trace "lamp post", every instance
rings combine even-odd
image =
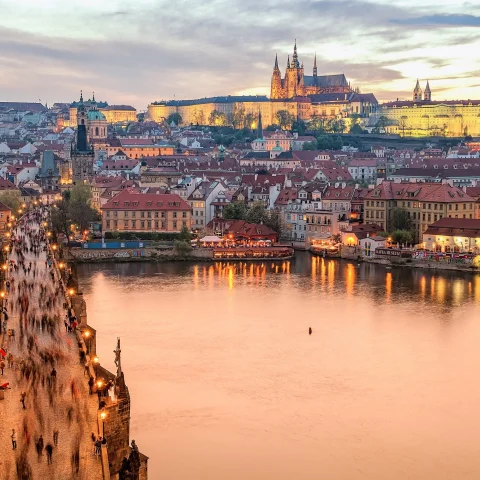
[[[105,420],[107,416],[107,413],[104,411],[103,410],[100,414],[100,417],[102,421],[102,438],[106,437],[105,436],[104,430]]]
[[[87,354],[91,353],[90,352],[90,344],[91,332],[87,329],[85,329],[82,333],[82,335],[84,338],[86,342],[87,350]]]

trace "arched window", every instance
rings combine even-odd
[[[85,123],[84,119],[82,119],[81,122],[82,125],[86,124]]]
[[[95,129],[95,135],[98,136],[99,134],[99,130],[97,126]]]

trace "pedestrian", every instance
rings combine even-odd
[[[26,410],[25,404],[26,392],[22,392],[21,395],[20,403],[21,402],[24,410],[25,408]]]
[[[14,451],[17,447],[16,434],[15,429],[12,429],[11,440],[12,438],[12,449],[14,449]]]
[[[2,377],[4,374],[4,370],[5,366],[6,366],[4,361],[2,359],[0,362],[0,368]]]
[[[89,388],[89,394],[92,395],[93,393],[94,377],[92,376],[91,375],[88,382]]]
[[[58,444],[58,440],[59,432],[57,428],[56,427],[53,431],[53,441],[55,446],[59,445]]]
[[[53,368],[51,374],[52,380],[56,381],[54,380],[56,380],[57,373],[55,368]]]
[[[101,454],[102,437],[100,436],[99,436],[96,441],[95,444],[95,455],[100,456]]]
[[[53,448],[54,448],[51,443],[48,443],[45,448],[47,455],[47,464],[52,464],[52,458]]]

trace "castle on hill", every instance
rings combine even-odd
[[[318,75],[316,54],[314,60],[313,71],[311,76],[305,75],[303,62],[300,64],[297,52],[296,39],[291,63],[288,55],[287,65],[284,78],[282,78],[278,63],[278,56],[276,56],[271,82],[271,99],[290,99],[299,96],[305,96],[329,93],[330,94],[348,94],[353,92],[344,74],[328,75]]]

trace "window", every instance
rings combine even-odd
[[[151,218],[151,211],[148,211],[147,213],[147,217],[150,218]]]
[[[132,211],[132,218],[135,218],[136,216],[136,212],[134,211]]]
[[[155,221],[155,229],[158,229],[159,227],[159,221]]]
[[[145,228],[145,222],[143,221],[141,221],[141,227],[142,229]]]
[[[124,211],[124,218],[128,218],[128,214],[129,212],[128,211]]]
[[[162,211],[161,214],[161,218],[165,218],[165,211]]]
[[[141,215],[141,218],[145,218],[145,212],[143,211],[139,212],[141,213],[140,217]]]
[[[147,221],[147,228],[151,229],[152,225],[152,222],[151,221]]]
[[[165,223],[163,220],[161,223],[161,228],[163,229],[167,228],[165,227]]]
[[[132,228],[135,229],[136,227],[136,220],[132,220]]]
[[[182,212],[182,218],[187,218],[187,212],[183,211],[185,212]]]
[[[177,212],[173,212],[173,218],[177,218]]]
[[[157,211],[155,211],[154,216],[156,218],[160,217],[159,216],[159,212]]]

